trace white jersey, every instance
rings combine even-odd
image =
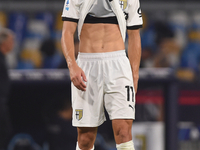
[[[103,0],[101,1],[105,1],[102,6],[104,6],[107,4],[109,4],[113,12],[116,16],[118,21],[122,37],[125,42],[126,29],[137,29],[141,27],[143,23],[142,18],[141,10],[139,0]],[[78,32],[79,36],[80,34],[84,20],[86,16],[91,10],[91,8],[95,6],[95,1],[97,5],[98,3],[98,1],[94,0],[66,0],[64,6],[62,15],[63,21],[70,21],[77,22],[78,24]]]
[[[92,5],[88,13],[88,14],[92,16],[101,18],[106,17],[108,17],[115,16],[115,15],[112,10],[110,4],[109,6],[109,1],[107,0],[95,0],[95,1]]]

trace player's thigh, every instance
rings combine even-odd
[[[115,119],[113,120],[112,121],[112,125],[115,139],[117,144],[118,144],[130,141],[131,139],[132,141],[132,133],[131,131],[132,127],[133,119]]]

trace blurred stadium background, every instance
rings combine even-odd
[[[144,25],[141,30],[142,46],[142,56],[140,74],[139,89],[137,94],[136,115],[136,120],[133,125],[133,134],[136,150],[200,150],[200,77],[200,0],[194,0],[187,1],[183,0],[141,0],[141,5]],[[16,41],[14,50],[8,55],[7,59],[10,70],[10,75],[12,83],[9,104],[11,119],[13,126],[13,136],[10,142],[8,150],[19,150],[20,146],[26,150],[31,149],[28,145],[34,145],[32,149],[51,150],[74,150],[68,146],[76,141],[76,130],[70,126],[71,122],[70,113],[70,84],[69,75],[65,61],[61,51],[60,41],[62,26],[61,16],[64,0],[0,0],[0,26],[9,28],[15,32],[16,36]],[[96,145],[96,149],[102,150],[115,149],[113,139],[110,121],[106,121],[99,129]],[[75,42],[78,47],[78,40],[75,36]]]

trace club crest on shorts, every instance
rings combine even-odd
[[[76,118],[78,121],[82,119],[83,115],[83,109],[75,109],[76,115],[75,113],[76,117]]]
[[[119,0],[120,6],[123,10],[125,10],[127,6],[127,0]]]

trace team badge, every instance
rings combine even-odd
[[[120,6],[123,10],[125,10],[127,6],[127,0],[119,0]]]
[[[66,8],[65,8],[68,12],[69,8],[69,0],[67,0],[66,4]]]
[[[76,118],[78,121],[82,119],[83,115],[83,109],[77,109],[75,110],[76,114]]]

